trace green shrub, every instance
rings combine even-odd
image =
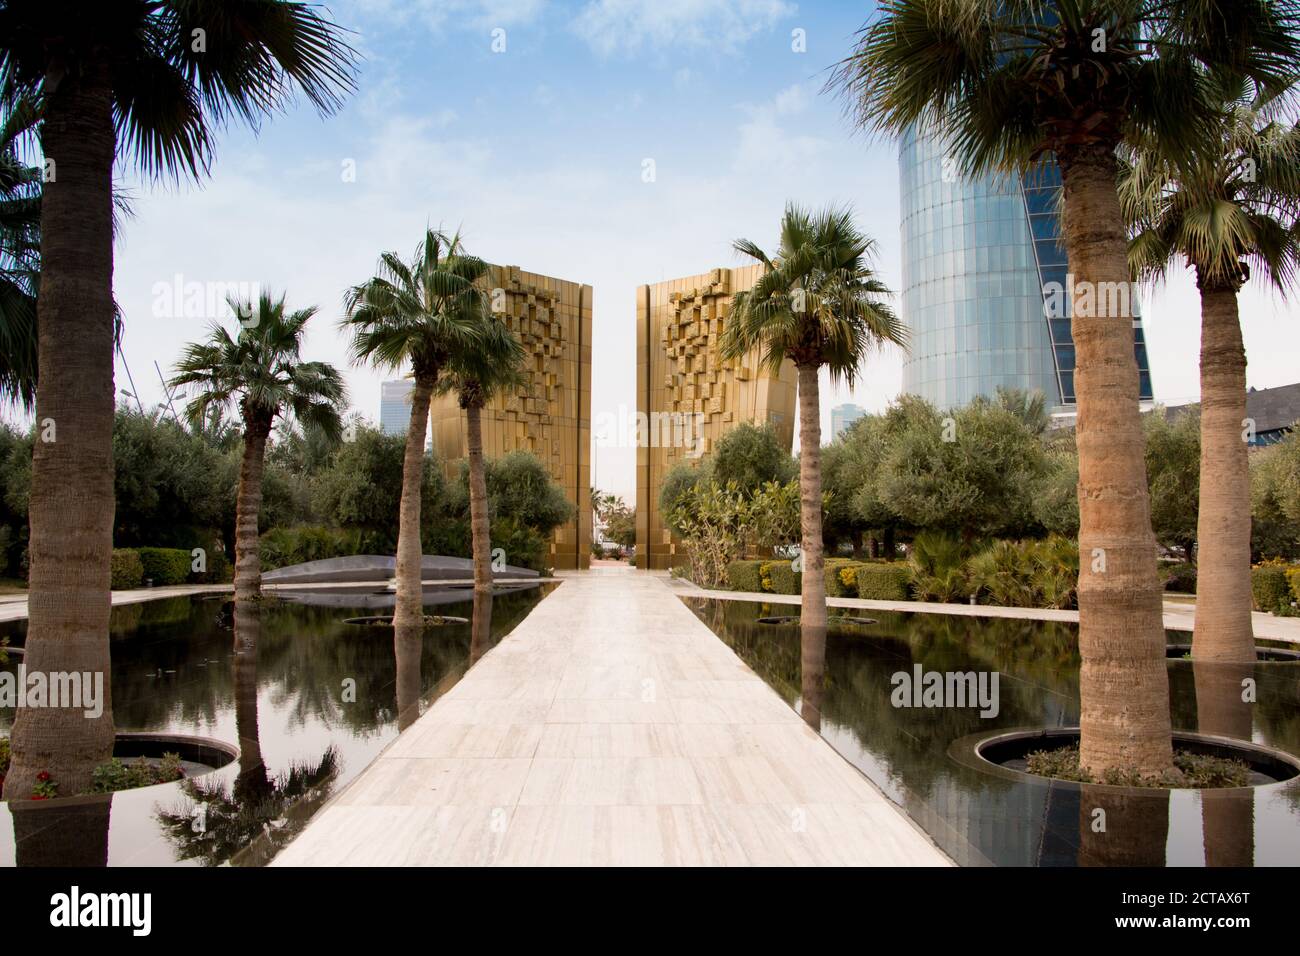
[[[1287,574],[1288,568],[1281,564],[1261,564],[1252,568],[1252,591],[1256,610],[1275,613],[1284,614],[1290,611],[1291,592]]]
[[[1169,592],[1187,594],[1196,594],[1197,573],[1195,565],[1180,562],[1162,569],[1164,580],[1164,589]]]
[[[137,588],[141,585],[144,572],[143,564],[139,552],[134,549],[114,549],[111,558],[111,589],[116,590],[125,590]]]
[[[206,569],[203,573],[191,573],[191,580],[196,583],[212,584],[219,583],[230,583],[233,579],[233,565],[223,552],[217,551],[208,551],[206,558]]]
[[[1300,603],[1300,567],[1287,570],[1286,575],[1291,593],[1291,599]]]
[[[910,599],[909,588],[911,573],[907,565],[886,563],[881,564],[863,563],[854,570],[858,598],[874,600],[906,600]]]
[[[941,532],[925,532],[915,537],[909,555],[910,579],[918,600],[944,602],[962,601],[970,594],[970,584],[967,578],[967,564],[974,550],[971,545],[952,535]]]
[[[143,759],[127,762],[115,758],[95,768],[92,774],[91,793],[107,793],[179,780],[184,776],[179,757],[176,753],[167,753],[155,764]]]
[[[793,570],[793,566],[791,560],[777,560],[765,564],[763,568],[763,577],[771,582],[769,588],[773,593],[790,595],[801,594],[802,574]]]
[[[742,560],[731,561],[726,569],[727,584],[732,590],[755,593],[763,591],[762,574],[762,568],[766,562],[759,560]]]
[[[192,558],[190,551],[179,549],[146,547],[138,549],[144,579],[151,579],[153,586],[177,585],[186,583],[190,575]]]
[[[828,558],[825,562],[825,591],[829,597],[857,597],[856,569],[862,562],[853,559],[841,558]]]
[[[259,554],[263,571],[311,561],[363,553],[360,549],[363,536],[359,531],[352,529],[341,529],[310,525],[298,525],[274,528],[259,536]]]

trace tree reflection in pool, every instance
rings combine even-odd
[[[213,773],[182,782],[69,801],[25,802],[21,808],[0,802],[0,865],[73,865],[264,864],[297,833],[320,805],[363,770],[433,699],[453,685],[474,661],[513,629],[552,586],[546,585],[479,600],[437,605],[440,611],[478,622],[424,629],[423,635],[345,625],[343,619],[370,612],[367,607],[311,606],[272,599],[236,610],[230,598],[171,598],[112,609],[112,698],[117,729],[201,735],[241,745],[241,759]],[[0,634],[21,647],[25,630],[23,621],[0,626]],[[0,710],[0,728],[12,724],[12,710]]]
[[[960,738],[1014,727],[1077,726],[1079,716],[1077,627],[1053,622],[874,612],[878,625],[829,629],[820,713],[822,736],[897,803],[959,864],[1036,866],[1293,865],[1300,857],[1300,779],[1256,789],[1206,791],[1130,790],[1005,777],[958,762],[948,750]],[[1300,755],[1300,664],[1217,665],[1171,659],[1169,671],[1173,728],[1252,740]],[[799,626],[759,625],[756,620],[782,611],[757,603],[686,598],[687,605],[792,707],[801,707]],[[1000,705],[996,717],[980,718],[978,707],[896,708],[891,703],[891,676],[918,664],[927,672],[999,671]],[[1255,680],[1257,702],[1241,701],[1244,678]],[[1170,632],[1171,643],[1187,638]]]

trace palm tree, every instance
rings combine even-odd
[[[258,546],[258,525],[267,442],[276,417],[290,415],[307,428],[319,430],[330,441],[339,441],[342,429],[341,412],[346,406],[346,390],[339,372],[327,363],[301,361],[300,352],[305,325],[316,313],[314,306],[286,314],[285,298],[273,299],[265,291],[256,303],[231,299],[230,306],[239,316],[249,316],[235,338],[223,325],[214,324],[206,341],[189,345],[176,366],[177,373],[168,384],[173,387],[196,385],[200,389],[186,405],[185,415],[192,428],[200,428],[216,408],[238,407],[243,423],[243,451],[236,506],[234,586],[237,603],[259,597],[261,579]]]
[[[393,251],[380,256],[380,274],[349,290],[345,298],[347,316],[341,324],[352,332],[351,350],[354,362],[367,362],[383,368],[398,369],[410,362],[414,382],[404,460],[396,568],[397,587],[394,626],[415,626],[423,623],[420,521],[420,499],[430,398],[443,369],[451,357],[475,346],[481,335],[479,318],[484,308],[484,294],[477,284],[490,268],[482,260],[465,254],[458,234],[451,237],[429,228],[408,265]]]
[[[1049,157],[1061,168],[1064,243],[1076,290],[1128,289],[1125,229],[1116,186],[1119,143],[1140,134],[1158,139],[1168,156],[1187,155],[1202,136],[1210,114],[1196,78],[1198,65],[1247,76],[1257,83],[1279,83],[1296,71],[1300,55],[1294,3],[1199,0],[885,0],[832,82],[846,95],[858,124],[895,135],[914,127],[941,134],[967,172],[1032,173]],[[1081,766],[1097,776],[1117,767],[1155,776],[1172,770],[1172,755],[1160,588],[1147,492],[1129,297],[1118,295],[1118,309],[1073,309],[1080,515]]]
[[[479,327],[478,340],[473,347],[460,349],[452,353],[435,388],[438,393],[455,392],[460,407],[465,410],[474,587],[476,591],[492,590],[490,529],[481,421],[482,410],[488,401],[506,389],[517,387],[526,381],[520,369],[525,356],[522,344],[506,324],[483,307],[476,316]]]
[[[26,164],[20,154],[20,142],[38,120],[31,101],[22,100],[7,113],[0,127],[0,398],[17,403],[26,411],[31,412],[35,406],[37,370],[36,296],[39,278],[39,236],[42,170]]]
[[[33,670],[107,673],[109,665],[110,564],[114,507],[111,434],[114,411],[113,184],[115,158],[121,153],[148,177],[201,177],[211,165],[214,129],[233,117],[252,124],[288,104],[297,88],[324,114],[334,110],[351,87],[354,53],[332,22],[305,3],[282,0],[134,0],[88,4],[72,0],[0,0],[0,105],[10,111],[21,99],[31,99],[39,111],[41,149],[53,175],[44,184],[41,212],[41,287],[38,305],[37,423],[49,423],[34,450],[30,512],[30,586],[27,662]],[[21,708],[15,717],[7,792],[29,794],[36,773],[46,769],[69,794],[88,787],[92,770],[112,753],[113,717],[108,701],[100,718],[86,719],[81,708]]]
[[[1136,275],[1162,282],[1171,263],[1184,262],[1195,271],[1201,302],[1200,386],[1201,392],[1201,448],[1199,496],[1197,597],[1193,657],[1210,661],[1255,661],[1250,563],[1251,515],[1242,504],[1251,495],[1246,447],[1246,367],[1237,296],[1250,274],[1267,279],[1281,292],[1294,280],[1300,254],[1300,127],[1276,120],[1277,101],[1253,96],[1243,84],[1209,78],[1209,93],[1221,121],[1208,142],[1180,162],[1169,161],[1155,144],[1145,143],[1127,152],[1121,165],[1120,198],[1131,228],[1130,263]]]
[[[804,682],[810,691],[819,681],[824,665],[826,619],[820,437],[819,369],[826,366],[832,379],[853,384],[869,352],[888,343],[905,345],[906,333],[900,320],[882,298],[890,294],[872,267],[876,244],[856,228],[849,209],[829,208],[814,215],[790,203],[782,218],[779,248],[773,258],[749,239],[736,240],[733,248],[763,265],[764,270],[751,289],[735,294],[719,345],[723,359],[736,359],[758,349],[761,363],[776,373],[788,359],[797,368],[800,417],[800,485],[802,541],[801,640]],[[820,709],[805,704],[801,716],[815,727],[820,723]],[[805,692],[805,700],[811,704],[819,695]]]

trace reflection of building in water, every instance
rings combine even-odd
[[[549,553],[555,569],[585,568],[589,565],[591,536],[590,473],[592,290],[590,286],[523,271],[514,266],[493,266],[489,280],[496,310],[501,311],[525,348],[525,383],[492,399],[482,411],[484,455],[491,460],[520,449],[536,453],[577,511],[573,521],[555,530]],[[434,398],[430,414],[435,452],[451,478],[467,453],[464,413],[454,395]]]
[[[733,269],[717,268],[708,273],[641,286],[637,290],[637,410],[648,422],[677,422],[680,435],[667,441],[655,440],[669,429],[657,428],[651,440],[637,443],[637,567],[662,569],[680,561],[671,533],[664,526],[657,496],[664,477],[674,465],[708,452],[720,436],[740,422],[771,424],[785,447],[792,447],[795,411],[796,377],[793,365],[787,362],[778,375],[759,368],[756,351],[738,361],[722,359],[719,354],[720,338],[734,293],[750,288],[761,273],[761,265]]]

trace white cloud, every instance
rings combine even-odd
[[[811,97],[802,85],[795,84],[777,93],[773,99],[761,105],[742,107],[750,118],[738,128],[738,146],[735,156],[735,168],[741,172],[767,169],[796,170],[829,150],[832,144],[826,139],[801,132],[796,117],[806,112]]]
[[[357,0],[357,5],[364,14],[383,19],[390,24],[420,23],[431,30],[438,31],[447,28],[467,28],[478,29],[516,26],[534,22],[547,6],[547,0]]]
[[[793,15],[797,8],[783,0],[590,0],[574,20],[572,28],[597,53],[608,56],[621,52],[632,53],[644,49],[707,50],[732,53],[758,33],[769,29],[782,18]]]

